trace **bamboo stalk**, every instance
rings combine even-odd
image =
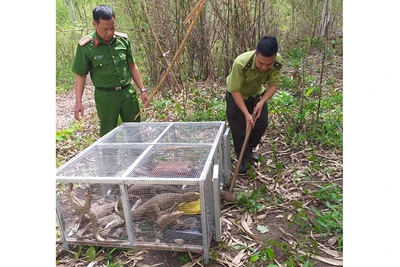
[[[200,16],[201,12],[203,9],[206,0],[200,0],[193,10],[195,9],[198,11],[195,15],[193,20],[189,27],[189,28],[182,42],[171,63],[161,79],[154,90],[153,91],[149,98],[149,102],[153,99],[156,94],[164,81],[171,70],[173,66],[179,57],[185,45],[187,40],[197,21]],[[143,107],[135,117],[134,119],[135,119],[143,112],[145,107]],[[193,13],[193,11],[189,14],[189,15]],[[185,21],[189,19],[187,17],[187,19]]]
[[[163,56],[164,54],[165,54],[158,39],[156,34],[155,33],[150,20],[148,12],[147,7],[145,0],[142,1],[144,8],[145,12],[147,21],[152,34],[156,42],[159,49]],[[177,85],[180,90],[181,90],[180,84],[178,82],[175,76],[176,75],[172,75],[176,85]],[[164,56],[163,57],[167,65],[170,65],[170,63],[166,57]]]

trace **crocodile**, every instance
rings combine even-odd
[[[178,223],[171,228],[174,230],[180,230],[191,229],[191,230],[200,228],[201,226],[201,224],[199,220],[198,220],[194,217],[189,217],[179,221],[179,223]]]
[[[79,216],[78,220],[81,221],[82,217],[86,215],[90,220],[91,221],[92,233],[96,240],[102,242],[106,241],[109,242],[115,242],[119,243],[123,241],[119,240],[107,240],[100,236],[99,233],[99,225],[98,218],[96,214],[93,210],[91,206],[91,203],[92,195],[90,191],[88,191],[87,198],[84,204],[80,203],[83,201],[72,195],[72,189],[73,185],[74,184],[70,183],[67,188],[66,192],[71,206]],[[113,205],[110,206],[113,207]]]
[[[115,214],[109,214],[109,215],[102,217],[95,216],[100,219],[98,219],[98,225],[101,230],[97,230],[104,235],[104,233],[108,233],[105,235],[109,237],[110,230],[119,226],[124,225],[124,221],[119,215]],[[92,224],[90,221],[86,226],[77,233],[77,236],[82,237],[85,232],[92,228]]]
[[[158,217],[156,221],[156,224],[162,229],[160,230],[165,230],[166,227],[170,224],[176,222],[174,223],[180,224],[179,218],[185,213],[182,211],[175,211],[175,212],[163,214]]]
[[[128,195],[134,195],[146,193],[146,194],[151,193],[159,193],[166,192],[179,193],[183,193],[181,189],[177,186],[173,185],[164,185],[144,184],[132,184],[128,189]]]
[[[90,210],[92,195],[90,191],[88,191],[87,196],[87,198],[85,202],[81,199],[80,200],[77,196],[73,195],[72,190],[73,185],[71,182],[67,187],[66,194],[70,204],[71,208],[75,211],[78,216],[78,218],[76,221],[77,224],[80,224],[82,220],[83,216],[87,214],[88,210]]]

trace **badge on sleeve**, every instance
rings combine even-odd
[[[128,35],[124,33],[116,32],[114,32],[114,35],[117,36],[125,38],[128,38]]]

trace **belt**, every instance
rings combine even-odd
[[[104,90],[112,91],[116,91],[124,89],[130,85],[130,83],[127,84],[123,86],[119,86],[110,88],[104,88],[96,87],[97,89]]]
[[[245,102],[250,99],[251,101],[251,98],[255,99],[257,103],[261,98],[262,98],[266,91],[266,90],[261,94],[262,95],[258,94],[255,96],[249,96],[247,100],[244,100]],[[229,98],[233,99],[232,93],[226,90],[226,94]]]

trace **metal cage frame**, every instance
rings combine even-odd
[[[204,263],[207,264],[209,260],[209,248],[213,238],[217,241],[221,241],[220,206],[220,190],[229,178],[231,165],[230,158],[230,148],[229,129],[224,122],[131,122],[123,123],[98,140],[64,164],[56,170],[56,183],[76,183],[99,184],[102,188],[109,184],[114,185],[119,185],[120,195],[122,202],[124,213],[125,226],[127,230],[128,238],[127,242],[116,243],[100,242],[94,242],[88,243],[83,240],[78,240],[68,237],[58,195],[56,194],[56,211],[63,244],[68,250],[70,244],[93,245],[109,247],[144,248],[158,250],[189,251],[204,254]],[[201,213],[202,245],[192,245],[188,244],[176,245],[145,243],[135,243],[131,216],[129,211],[128,192],[128,186],[133,184],[168,185],[195,185],[199,187]],[[146,175],[133,175],[135,170],[149,153],[155,149],[173,146],[182,146],[195,149],[204,148],[209,150],[201,169],[194,177],[157,177]],[[135,148],[139,148],[141,153],[134,156],[124,170],[112,175],[93,176],[89,174],[79,173],[81,168],[80,161],[89,153],[108,148],[124,148],[130,151]],[[200,136],[195,133],[193,141],[184,141],[173,135],[175,129],[196,129],[211,127],[211,135],[203,140],[196,140]],[[100,162],[94,167],[99,169],[104,162]],[[150,134],[142,131],[144,129],[150,130]],[[73,171],[69,170],[77,170],[78,175]]]

